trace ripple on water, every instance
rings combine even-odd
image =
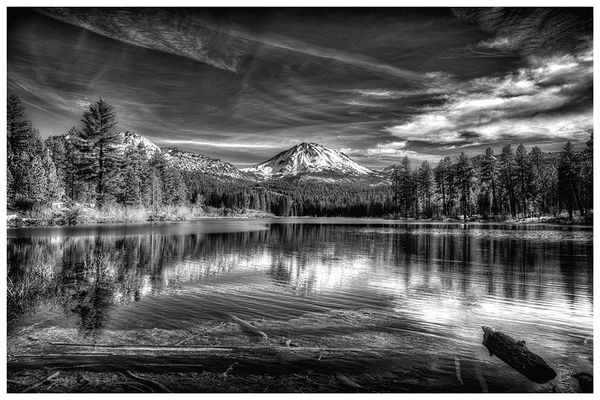
[[[249,321],[274,321],[273,335],[294,335],[317,343],[343,339],[354,345],[368,347],[377,344],[403,350],[403,364],[390,361],[390,371],[409,380],[438,379],[455,386],[455,357],[459,360],[465,385],[479,385],[483,375],[490,390],[532,389],[481,347],[482,326],[491,326],[529,344],[552,365],[562,363],[583,370],[591,368],[592,356],[591,343],[593,314],[592,231],[539,226],[528,228],[477,225],[467,229],[439,224],[377,224],[373,222],[330,224],[320,223],[262,223],[199,222],[167,226],[72,230],[35,230],[8,236],[8,274],[14,284],[27,289],[22,297],[8,298],[12,332],[32,325],[31,332],[52,327],[77,330],[82,337],[92,331],[100,337],[114,331],[131,332],[159,329],[175,331],[224,320],[230,313]],[[92,256],[105,253],[108,261],[104,268],[89,268]],[[293,326],[312,315],[320,316],[320,326]],[[26,282],[36,282],[35,286],[25,286]],[[421,378],[412,375],[421,370]]]

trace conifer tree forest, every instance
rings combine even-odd
[[[593,206],[593,132],[589,131],[589,139],[581,151],[577,151],[572,143],[566,142],[559,153],[544,153],[537,147],[527,148],[522,144],[505,145],[498,155],[490,146],[483,154],[470,158],[464,153],[443,158],[433,167],[427,160],[414,167],[406,156],[397,164],[387,169],[388,177],[375,182],[341,180],[335,183],[295,178],[259,182],[232,178],[219,178],[199,172],[184,171],[169,166],[161,152],[148,156],[143,148],[128,148],[123,152],[117,128],[118,122],[115,109],[102,98],[91,104],[79,123],[68,132],[42,140],[38,131],[28,119],[22,102],[14,95],[7,99],[7,196],[9,210],[33,212],[60,202],[67,204],[85,204],[98,210],[108,206],[133,207],[157,210],[168,205],[222,209],[225,215],[245,209],[261,210],[280,216],[336,216],[435,219],[449,218],[489,220],[506,220],[563,214],[572,221],[576,217],[591,221]]]

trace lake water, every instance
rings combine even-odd
[[[488,353],[481,343],[483,325],[496,328],[519,340],[526,340],[529,348],[542,356],[553,368],[592,372],[593,274],[592,228],[542,225],[521,226],[497,224],[428,224],[373,220],[333,219],[280,219],[272,220],[205,220],[177,223],[75,227],[8,229],[8,276],[20,291],[9,295],[9,334],[31,326],[30,332],[51,327],[76,328],[75,342],[101,336],[108,331],[132,331],[146,329],[183,329],[233,313],[244,320],[271,319],[284,321],[310,314],[326,314],[335,310],[372,312],[389,316],[386,323],[359,325],[354,333],[325,328],[317,332],[324,337],[366,332],[363,346],[386,345],[376,340],[378,333],[406,338],[406,347],[389,349],[404,354],[403,359],[390,359],[369,373],[407,381],[406,390],[426,391],[432,388],[453,391],[476,391],[484,385],[491,391],[535,391],[537,386]],[[100,280],[90,257],[101,254],[111,265]],[[411,372],[419,370],[418,382],[411,385]],[[463,370],[459,380],[455,366],[458,362]]]

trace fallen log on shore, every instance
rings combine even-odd
[[[241,350],[260,351],[275,351],[292,352],[296,351],[300,352],[304,351],[351,352],[366,352],[370,351],[377,352],[377,351],[384,352],[389,349],[380,346],[366,347],[305,347],[271,346],[212,346],[208,347],[204,345],[165,345],[143,344],[105,344],[83,343],[55,342],[49,342],[50,346],[75,348],[114,349],[120,349],[136,351],[143,351],[147,350],[152,351],[170,350],[175,351],[195,351],[199,352],[203,351],[212,352],[235,351]]]
[[[334,370],[341,370],[348,374],[361,373],[366,369],[380,366],[384,356],[389,356],[387,349],[373,348],[269,347],[246,346],[228,347],[174,346],[128,345],[104,345],[64,343],[54,343],[44,353],[12,354],[7,364],[8,370],[15,372],[30,369],[44,368],[67,369],[82,369],[99,372],[119,370],[124,372],[128,370],[133,371],[152,372],[157,370],[184,371],[206,371],[223,373],[232,363],[237,362],[235,372],[277,374],[299,372],[309,370],[327,372]],[[400,358],[406,358],[406,364],[412,361],[408,355],[399,355]]]
[[[505,334],[488,327],[482,327],[484,334],[482,343],[489,351],[491,356],[495,355],[516,370],[531,380],[537,383],[545,383],[555,378],[557,374],[540,356],[530,351],[526,346],[525,341],[517,341]]]

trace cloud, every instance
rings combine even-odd
[[[530,136],[546,140],[563,140],[571,138],[581,138],[592,124],[591,90],[593,79],[592,67],[586,60],[587,54],[580,57],[566,56],[537,60],[535,64],[502,77],[487,77],[464,82],[457,81],[443,82],[449,95],[447,102],[442,106],[426,108],[403,123],[386,127],[385,131],[402,140],[430,143],[430,147],[453,148],[491,143],[507,135],[525,140]]]
[[[501,37],[496,37],[481,41],[477,45],[477,47],[481,47],[503,51],[514,51],[518,49],[516,41],[512,40],[508,37],[504,36],[499,36]]]
[[[235,143],[219,141],[217,142],[211,142],[199,140],[177,140],[159,139],[156,144],[181,145],[204,146],[218,147],[225,148],[246,148],[251,149],[278,148],[278,146],[271,145],[267,144],[243,143]]]
[[[458,20],[448,9],[306,9],[300,13],[294,9],[175,9],[72,8],[42,10],[45,16],[27,9],[28,14],[15,19],[15,9],[9,9],[8,46],[8,92],[21,96],[42,136],[66,132],[72,126],[78,124],[86,102],[102,95],[116,108],[121,129],[133,130],[161,144],[174,145],[239,164],[263,161],[275,153],[303,141],[313,141],[335,149],[342,149],[364,166],[386,166],[406,155],[412,158],[434,160],[463,151],[476,152],[485,146],[518,141],[558,149],[566,139],[580,140],[583,129],[591,126],[593,90],[590,11],[531,9],[493,9],[458,11]]]
[[[564,55],[571,55],[578,54],[591,47],[593,22],[591,8],[580,7],[576,8],[505,8],[501,7],[487,8],[454,8],[453,12],[461,20],[475,24],[482,30],[492,35],[492,37],[479,43],[479,47],[505,51],[513,51],[518,53],[523,57],[551,57],[559,54]]]
[[[401,68],[365,55],[312,44],[276,33],[260,34],[230,22],[216,21],[208,16],[178,9],[160,8],[134,9],[119,9],[41,8],[37,11],[49,16],[90,30],[117,40],[186,57],[223,69],[239,73],[246,72],[259,47],[269,47],[299,54],[305,56],[321,58],[364,69],[376,73],[404,79],[417,80],[424,80],[424,74]]]
[[[406,146],[407,141],[398,141],[394,142],[390,142],[377,144],[374,148],[370,148],[365,150],[359,149],[361,150],[348,148],[341,149],[341,151],[349,155],[353,155],[364,154],[371,156],[386,155],[392,155],[398,152],[403,150]]]
[[[88,108],[91,103],[90,101],[86,99],[87,100],[83,100],[79,99],[81,100],[75,100],[74,104],[75,104],[76,107],[81,108]]]

